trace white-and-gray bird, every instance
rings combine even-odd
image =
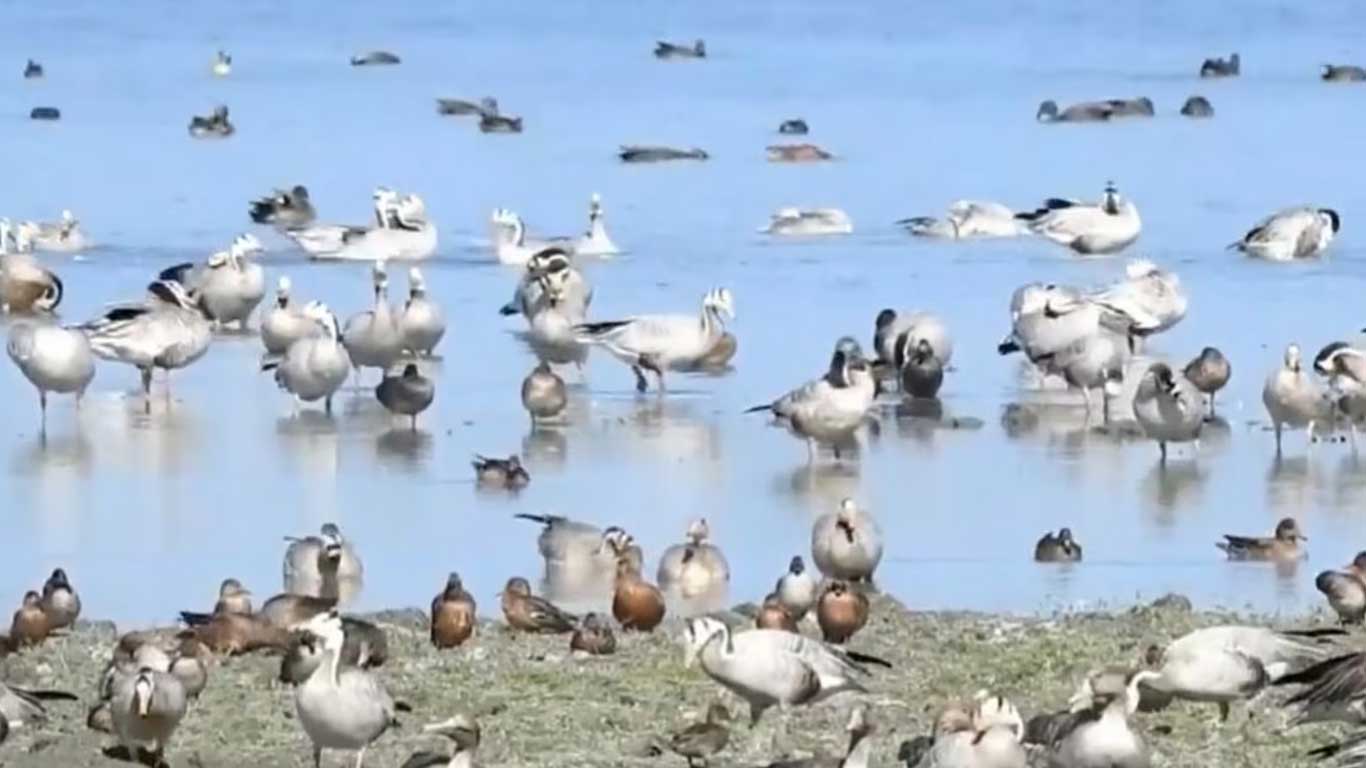
[[[684,599],[688,599],[725,589],[729,582],[730,575],[728,563],[720,548],[710,542],[710,528],[705,518],[698,518],[689,524],[686,534],[686,542],[669,546],[661,556],[657,573],[658,587],[667,593],[676,593]]]
[[[507,316],[521,314],[530,325],[535,316],[549,301],[546,295],[544,277],[553,274],[557,276],[556,284],[560,285],[559,311],[575,323],[584,322],[593,294],[592,289],[580,271],[573,266],[569,252],[562,248],[552,247],[538,252],[528,260],[512,299],[500,309],[500,314]]]
[[[1316,355],[1314,362],[1315,371],[1326,378],[1328,383],[1327,395],[1333,408],[1347,424],[1352,445],[1355,451],[1357,429],[1366,419],[1366,351],[1337,340],[1327,345]]]
[[[409,417],[412,431],[417,431],[417,416],[428,408],[434,400],[435,390],[433,382],[422,374],[415,363],[407,363],[400,375],[386,375],[375,390],[376,399],[391,413]]]
[[[337,524],[326,523],[321,526],[320,535],[300,538],[285,537],[289,543],[283,561],[283,584],[285,593],[339,600],[342,604],[348,602],[363,588],[364,566],[355,548],[349,540],[343,537]]]
[[[352,316],[346,321],[341,337],[358,376],[362,368],[368,367],[379,368],[383,373],[402,355],[404,339],[397,317],[387,298],[388,278],[384,260],[376,261],[372,269],[372,279],[374,294],[373,308]]]
[[[836,458],[840,457],[841,445],[852,439],[859,428],[867,421],[876,396],[876,386],[870,366],[857,352],[837,347],[825,376],[796,388],[771,403],[747,409],[747,413],[769,411],[789,428],[792,433],[806,441],[808,449],[808,461],[814,461],[818,442],[833,446]]]
[[[1168,330],[1184,318],[1188,305],[1188,299],[1177,276],[1145,260],[1137,260],[1127,264],[1126,278],[1101,291],[1091,294],[1088,298],[1101,307],[1101,325],[1125,336],[1142,338]]]
[[[403,338],[403,348],[419,356],[429,357],[446,332],[446,321],[440,306],[428,296],[425,281],[421,272],[417,267],[410,267],[409,272],[409,297],[400,313],[398,322]]]
[[[998,352],[1003,355],[1021,351],[1030,362],[1045,374],[1062,374],[1061,368],[1057,364],[1057,356],[1078,342],[1097,334],[1100,329],[1101,309],[1077,290],[1064,286],[1029,283],[1014,291],[1011,304],[1011,331],[998,346]]]
[[[842,500],[837,511],[822,515],[813,524],[811,534],[811,547],[813,560],[820,571],[830,578],[853,581],[870,582],[883,554],[883,534],[875,518],[859,507],[854,500],[847,498]]]
[[[1140,381],[1134,396],[1133,409],[1135,418],[1147,436],[1159,444],[1161,460],[1165,464],[1168,443],[1197,442],[1204,423],[1204,409],[1202,396],[1191,383],[1164,363],[1153,363]]]
[[[1141,696],[1138,689],[1143,679],[1155,673],[1145,672],[1130,674],[1114,671],[1103,671],[1090,676],[1084,686],[1084,696],[1074,701],[1072,711],[1059,716],[1059,724],[1050,730],[1049,765],[1055,768],[1148,768],[1151,764],[1150,751],[1141,733],[1133,729],[1129,719],[1138,709]]]
[[[264,270],[248,258],[264,249],[255,235],[243,234],[234,239],[227,251],[215,253],[203,266],[187,263],[168,268],[160,273],[159,279],[179,282],[197,297],[202,311],[217,326],[237,323],[241,328],[246,329],[251,314],[265,295]]]
[[[780,602],[795,622],[800,621],[814,605],[819,595],[819,583],[815,576],[808,570],[802,556],[794,556],[789,563],[788,571],[782,575],[776,583],[774,591]]]
[[[1082,338],[1052,356],[1049,369],[1062,376],[1068,387],[1081,390],[1088,416],[1092,408],[1091,390],[1100,388],[1102,395],[1102,417],[1107,423],[1109,419],[1109,401],[1122,393],[1124,373],[1130,358],[1129,341],[1126,337],[1102,329]]]
[[[557,248],[572,253],[573,242],[567,237],[541,238],[530,237],[524,220],[516,213],[506,209],[495,209],[491,215],[490,222],[491,240],[496,257],[500,263],[519,266],[526,265],[536,254],[549,248]]]
[[[315,402],[321,399],[325,401],[325,412],[331,413],[333,395],[342,387],[351,369],[352,361],[341,339],[337,318],[324,304],[314,301],[305,306],[304,314],[313,324],[312,334],[294,341],[280,358],[270,360],[263,364],[262,370],[273,371],[275,380],[281,389],[294,396],[297,402]]]
[[[912,235],[951,239],[999,238],[1020,236],[1029,232],[1027,224],[1016,217],[1015,211],[997,202],[959,200],[950,205],[946,216],[941,219],[932,217],[916,217],[896,221]]]
[[[397,723],[398,706],[373,674],[361,668],[342,665],[341,656],[345,638],[341,619],[334,611],[311,619],[303,628],[307,642],[314,642],[322,649],[323,660],[307,679],[295,688],[295,702],[299,723],[312,742],[315,767],[320,765],[323,749],[356,752],[356,768],[362,768],[366,748]]]
[[[436,252],[438,241],[438,229],[428,218],[424,201],[415,194],[400,194],[386,187],[378,187],[373,194],[376,222],[374,226],[314,225],[284,232],[314,259],[372,261],[379,260],[410,261],[426,259]]]
[[[880,311],[876,317],[873,341],[874,352],[881,363],[890,365],[894,363],[898,344],[904,339],[912,349],[916,348],[921,340],[927,341],[941,364],[946,367],[952,362],[953,343],[943,320],[932,313],[920,311],[899,311],[888,308]]]
[[[1309,207],[1305,206],[1281,210],[1262,220],[1239,241],[1228,246],[1250,256],[1267,260],[1285,262],[1319,256],[1330,244],[1340,228],[1341,222],[1339,214],[1334,209]]]
[[[94,357],[89,340],[80,328],[20,321],[12,326],[8,339],[7,351],[10,358],[22,373],[39,392],[42,426],[45,431],[48,393],[74,394],[78,405],[95,374]]]
[[[617,255],[621,252],[606,232],[603,208],[599,194],[593,193],[590,198],[589,225],[584,235],[580,236],[573,246],[573,252],[578,256],[582,256],[606,258]]]
[[[144,667],[132,674],[122,674],[115,678],[112,691],[111,712],[114,729],[121,743],[128,751],[131,760],[138,762],[138,750],[145,749],[151,754],[154,764],[160,764],[172,736],[186,713],[187,707],[187,695],[182,683],[177,677],[166,671]]]
[[[772,214],[769,223],[759,232],[772,235],[783,236],[802,237],[851,234],[853,230],[852,220],[843,210],[832,208],[801,209],[794,207],[784,207]]]
[[[262,339],[267,356],[281,356],[296,341],[316,333],[317,321],[306,313],[306,304],[295,300],[292,295],[292,282],[288,276],[282,276],[278,279],[275,303],[263,315],[260,326]]]
[[[22,221],[17,224],[16,234],[27,242],[33,251],[57,253],[76,253],[90,249],[92,244],[90,239],[81,228],[79,220],[75,218],[70,210],[63,210],[58,221]]]
[[[1093,204],[1051,197],[1038,211],[1016,214],[1034,233],[1084,255],[1105,255],[1119,252],[1137,240],[1141,231],[1141,222],[1136,206],[1121,195],[1111,183],[1106,188],[1100,202]]]
[[[707,355],[725,331],[725,319],[735,317],[733,296],[727,288],[716,288],[706,293],[702,300],[700,317],[677,314],[635,316],[623,320],[580,324],[575,328],[584,342],[599,345],[631,368],[636,377],[638,391],[645,392],[648,385],[642,370],[650,370],[656,374],[660,393],[665,390],[664,372],[671,369],[695,367],[700,360]]]
[[[533,425],[558,417],[564,412],[568,401],[565,382],[551,368],[547,362],[541,361],[523,380],[521,391],[522,403],[530,415]]]
[[[1277,453],[1281,453],[1282,435],[1285,428],[1297,429],[1302,427],[1307,429],[1309,440],[1313,441],[1315,425],[1332,420],[1332,404],[1319,384],[1302,369],[1301,351],[1298,345],[1292,343],[1286,348],[1283,364],[1269,374],[1265,382],[1262,394],[1263,402],[1271,419],[1275,433]]]

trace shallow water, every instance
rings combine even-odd
[[[0,123],[9,180],[0,207],[11,218],[50,218],[68,206],[104,246],[80,260],[48,257],[68,285],[63,318],[80,322],[112,301],[136,296],[159,268],[221,248],[247,227],[246,200],[279,185],[307,183],[325,221],[363,221],[374,184],[422,193],[441,232],[441,254],[423,268],[450,317],[436,403],[413,438],[363,391],[344,396],[337,417],[290,416],[290,404],[257,369],[259,341],[226,336],[197,365],[172,377],[172,401],[142,416],[134,370],[104,363],[81,412],[60,401],[41,440],[33,391],[13,367],[1,375],[7,556],[0,560],[0,606],[13,603],[55,564],[68,567],[92,615],[150,623],[210,602],[219,579],[235,574],[263,596],[278,588],[282,538],[336,519],[367,560],[363,607],[421,604],[457,568],[488,610],[509,574],[537,575],[536,527],[511,515],[547,511],[630,529],[653,560],[699,514],[730,557],[734,599],[760,598],[794,553],[808,553],[809,521],[851,495],[876,512],[889,541],[878,581],[913,607],[1033,611],[1185,592],[1202,604],[1293,611],[1317,603],[1311,577],[1366,545],[1366,469],[1343,445],[1306,446],[1297,434],[1276,463],[1259,387],[1291,339],[1310,349],[1358,330],[1366,254],[1355,234],[1366,200],[1357,172],[1366,87],[1319,83],[1322,61],[1351,61],[1366,22],[1354,3],[1142,4],[961,3],[920,9],[883,1],[853,7],[797,0],[783,3],[554,4],[372,9],[250,3],[186,14],[153,4],[16,6],[3,33],[15,59]],[[1039,397],[1020,388],[1016,363],[996,356],[1012,289],[1030,279],[1100,285],[1122,273],[1124,260],[1080,261],[1041,241],[957,244],[912,242],[889,222],[970,196],[1025,208],[1050,195],[1094,197],[1109,178],[1138,203],[1146,229],[1131,251],[1179,272],[1193,301],[1187,319],[1149,348],[1181,364],[1206,343],[1222,347],[1236,370],[1221,403],[1228,430],[1160,469],[1155,445],[1089,434],[1075,405],[1051,410],[1038,429],[1013,437],[1000,423],[1006,405]],[[612,235],[630,254],[589,268],[597,320],[640,311],[693,311],[705,289],[724,284],[736,294],[740,352],[730,376],[676,378],[668,398],[635,397],[629,372],[604,355],[592,358],[566,430],[531,436],[516,391],[533,360],[496,309],[510,296],[516,273],[492,263],[482,240],[489,210],[511,206],[543,235],[579,230],[592,191],[602,193]],[[820,372],[838,335],[868,336],[882,306],[927,308],[945,316],[958,342],[943,400],[947,413],[982,420],[981,429],[921,429],[889,419],[855,466],[807,468],[804,445],[743,411]],[[1341,210],[1345,227],[1325,261],[1291,266],[1251,263],[1224,248],[1267,212],[1304,201]],[[323,298],[344,316],[367,304],[366,266],[310,264],[261,229],[269,277],[290,274],[298,297]],[[1301,518],[1313,556],[1294,573],[1224,562],[1212,543],[1223,533],[1265,534],[1285,514]],[[755,233],[776,207],[837,204],[854,218],[856,235],[823,243],[774,243]],[[1038,102],[1145,96],[1159,105],[1156,119],[1101,126],[1041,126],[1032,120]],[[491,95],[527,122],[523,136],[482,136],[470,122],[436,118],[433,98]],[[762,161],[779,121],[801,115],[840,161],[814,167],[779,167]],[[527,452],[533,484],[517,497],[478,493],[471,482],[470,454]],[[714,158],[705,164],[621,166],[613,151],[623,141],[704,146]],[[1035,537],[1068,524],[1087,548],[1085,565],[1058,570],[1029,561]],[[184,125],[219,102],[230,105],[239,133],[227,142],[192,142]],[[659,63],[648,54],[655,38],[708,40],[707,62]],[[1203,57],[1242,52],[1244,77],[1211,83],[1193,77]],[[351,69],[349,54],[382,46],[404,56],[399,68]],[[1174,113],[1193,92],[1210,97],[1218,117],[1194,123]],[[234,75],[217,81],[207,71],[216,47],[234,54]],[[29,123],[29,107],[59,105],[60,124]],[[23,55],[45,63],[45,81],[20,80]]]

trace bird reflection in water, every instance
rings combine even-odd
[[[1154,462],[1141,483],[1143,496],[1157,511],[1157,524],[1163,527],[1171,526],[1175,521],[1174,513],[1181,508],[1192,509],[1199,505],[1208,478],[1196,461],[1183,461],[1164,464]]]
[[[393,428],[379,435],[376,441],[377,456],[382,463],[411,472],[417,471],[430,461],[433,451],[434,441],[431,434],[424,431],[405,428]]]

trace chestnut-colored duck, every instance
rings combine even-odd
[[[432,644],[439,649],[446,649],[456,647],[462,644],[472,636],[476,623],[476,603],[472,596],[464,589],[460,576],[455,572],[450,572],[444,590],[434,597],[431,604],[431,623],[430,636]]]
[[[827,584],[817,604],[816,610],[818,622],[826,642],[841,644],[845,643],[867,623],[869,612],[869,600],[863,593],[853,590],[845,581],[833,580]]]

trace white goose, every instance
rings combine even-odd
[[[1091,294],[1088,298],[1102,309],[1100,321],[1102,325],[1125,336],[1145,337],[1168,330],[1184,318],[1188,305],[1188,299],[1177,276],[1145,260],[1135,260],[1126,266],[1126,278],[1101,291]]]
[[[264,363],[262,370],[273,371],[278,387],[296,397],[296,409],[298,401],[309,402],[325,399],[325,412],[331,413],[333,396],[344,383],[351,369],[351,359],[346,348],[340,341],[338,322],[334,314],[324,305],[318,302],[311,302],[304,308],[304,315],[315,324],[312,334],[296,340],[289,346],[281,359]]]
[[[50,324],[16,323],[10,331],[7,346],[8,356],[39,392],[42,424],[45,431],[48,392],[75,394],[77,407],[95,373],[94,359],[89,340],[81,329]]]
[[[1085,682],[1083,699],[1074,702],[1073,715],[1066,717],[1052,741],[1049,765],[1058,768],[1147,768],[1151,763],[1150,752],[1142,736],[1130,726],[1129,719],[1138,709],[1140,698],[1139,685],[1155,672],[1140,672],[1130,675],[1107,671],[1093,675]]]
[[[133,761],[138,762],[138,750],[149,746],[154,765],[160,764],[170,740],[187,710],[187,697],[182,682],[169,672],[143,667],[135,674],[122,675],[115,679],[112,693],[111,712],[115,733]]]
[[[358,227],[327,225],[314,225],[285,233],[314,259],[371,261],[379,259],[408,261],[427,259],[435,253],[438,245],[438,233],[435,224],[428,220],[424,201],[415,194],[400,195],[387,188],[376,188],[373,196],[377,221],[374,227]]]
[[[316,321],[305,313],[305,306],[292,299],[292,283],[289,277],[281,276],[278,281],[275,304],[266,312],[261,321],[261,337],[268,357],[283,355],[290,345],[296,341],[314,333],[317,327]]]
[[[860,508],[851,498],[842,500],[838,511],[820,516],[813,525],[811,535],[812,557],[820,571],[828,577],[845,580],[870,582],[883,554],[883,535],[876,519]]]
[[[569,252],[574,245],[566,238],[556,238],[544,239],[528,237],[526,224],[519,215],[508,209],[495,209],[491,215],[490,222],[491,240],[497,260],[501,263],[519,266],[526,265],[532,256],[548,248],[558,248]]]
[[[323,749],[356,751],[356,768],[362,768],[366,748],[397,723],[396,716],[399,708],[379,681],[365,669],[341,665],[341,653],[345,638],[341,619],[333,611],[311,619],[304,627],[306,642],[315,642],[322,650],[323,660],[303,684],[295,688],[295,702],[299,722],[312,742],[315,767],[320,764]]]
[[[1229,249],[1236,249],[1250,256],[1271,261],[1285,262],[1319,256],[1331,243],[1341,224],[1340,216],[1335,210],[1326,208],[1318,209],[1306,206],[1281,210],[1262,220],[1239,241],[1230,245]]]
[[[1061,374],[1056,357],[1073,345],[1099,332],[1101,313],[1099,306],[1088,300],[1076,290],[1063,286],[1030,283],[1016,290],[1012,297],[1011,310],[1012,330],[998,346],[998,352],[1003,355],[1021,351],[1030,362],[1046,374]]]
[[[234,239],[227,251],[214,254],[205,265],[182,264],[166,269],[159,275],[159,279],[178,281],[198,297],[200,306],[205,315],[219,327],[236,322],[243,330],[247,327],[250,315],[260,303],[265,293],[264,272],[261,266],[250,261],[249,256],[262,251],[263,247],[255,235],[243,234]]]
[[[1191,383],[1164,363],[1153,363],[1143,376],[1134,395],[1133,410],[1136,420],[1149,438],[1158,441],[1162,463],[1167,460],[1167,443],[1194,442],[1198,440],[1204,421],[1204,409],[1202,396]]]
[[[769,404],[748,408],[747,413],[769,411],[785,423],[793,433],[807,441],[809,463],[815,460],[817,443],[832,444],[837,460],[841,454],[841,445],[850,440],[861,426],[867,421],[876,396],[875,382],[869,364],[855,351],[837,347],[825,377],[802,385]]]
[[[910,234],[915,236],[954,239],[999,238],[1014,237],[1030,233],[1025,222],[1017,218],[1015,212],[1005,205],[993,202],[960,200],[951,204],[945,217],[941,219],[930,217],[916,217],[901,220],[895,223],[904,227]]]
[[[649,387],[641,369],[651,370],[657,374],[660,393],[665,389],[664,374],[667,369],[693,366],[710,351],[725,330],[723,318],[734,319],[734,304],[730,290],[717,287],[703,296],[700,318],[683,315],[642,315],[623,320],[581,324],[575,327],[583,341],[600,345],[631,368],[637,378],[637,391],[644,392]]]
[[[1112,184],[1107,186],[1100,203],[1088,204],[1070,200],[1054,198],[1045,201],[1044,206],[1034,212],[1017,214],[1019,218],[1027,222],[1031,231],[1078,253],[1088,255],[1112,254],[1121,251],[1137,239],[1141,231],[1141,221],[1135,205],[1118,193]]]
[[[844,211],[833,208],[800,209],[795,207],[784,207],[772,214],[770,223],[759,232],[772,235],[797,237],[852,234],[853,230],[852,220]]]
[[[588,230],[573,245],[572,249],[575,255],[581,256],[605,258],[617,255],[621,252],[608,235],[605,226],[603,209],[600,196],[594,192],[590,199],[589,222]]]
[[[34,251],[60,253],[78,253],[89,249],[92,244],[80,226],[80,222],[74,216],[70,210],[63,210],[59,221],[51,222],[22,221],[18,225],[18,230]]]
[[[1277,454],[1281,452],[1283,430],[1288,427],[1294,429],[1302,427],[1307,429],[1309,439],[1313,441],[1315,425],[1332,419],[1332,406],[1321,387],[1302,368],[1300,347],[1291,343],[1286,349],[1283,364],[1267,376],[1262,395],[1263,402],[1270,416],[1275,433]]]
[[[359,376],[361,368],[370,367],[387,370],[402,353],[403,345],[403,336],[394,312],[387,299],[387,274],[384,260],[376,261],[372,269],[372,280],[374,288],[374,304],[373,309],[361,312],[348,318],[341,335],[342,341]]]
[[[399,326],[403,336],[403,348],[417,355],[430,357],[446,331],[446,321],[440,306],[428,296],[423,275],[416,266],[409,269],[409,297],[399,317]]]

